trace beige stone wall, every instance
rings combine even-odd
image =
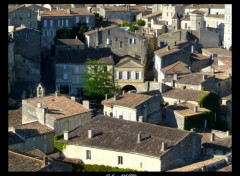
[[[67,145],[67,146],[63,151],[64,156],[71,158],[77,158],[82,159],[82,161],[86,164],[91,164],[106,165],[114,167],[135,169],[141,171],[161,171],[161,163],[159,158],[155,157],[148,156],[135,153],[127,153],[123,152],[104,149],[100,149],[91,147],[86,147],[70,145]],[[91,160],[87,160],[86,157],[86,150],[90,150],[91,152]],[[123,158],[123,163],[122,165],[118,165],[118,156],[122,156]],[[142,166],[141,168],[141,164],[142,162]]]

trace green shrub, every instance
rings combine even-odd
[[[146,22],[144,20],[140,19],[138,20],[137,21],[137,25],[140,26],[145,26]]]
[[[57,151],[62,152],[63,149],[66,148],[66,144],[62,143],[64,142],[58,141],[62,139],[63,139],[63,134],[59,134],[61,135],[55,135],[54,138],[54,149]]]

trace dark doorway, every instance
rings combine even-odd
[[[69,86],[67,85],[61,85],[60,88],[60,94],[69,94]]]
[[[125,90],[125,92],[132,91],[130,90],[135,90],[137,89],[133,86],[131,85],[127,85],[123,87],[122,90],[122,91]]]

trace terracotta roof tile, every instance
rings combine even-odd
[[[59,119],[71,116],[88,112],[92,111],[90,110],[85,108],[80,104],[62,95],[55,96],[57,95],[54,94],[52,94],[47,96],[41,97],[37,97],[31,98],[24,100],[23,101],[28,104],[36,108],[37,108],[37,104],[41,102],[42,103],[42,107],[48,107],[48,110],[47,115],[52,117],[56,119]]]
[[[179,77],[176,81],[176,83],[185,84],[195,85],[199,85],[207,80],[203,80],[203,76],[206,74],[196,73],[190,73],[192,74],[183,75]],[[208,79],[214,77],[213,73],[212,75],[208,74],[209,75],[206,75],[205,79]]]
[[[223,18],[224,20],[224,14],[210,14],[205,17],[208,17],[219,18]]]
[[[102,103],[104,105],[110,106],[113,105],[121,106],[130,108],[134,108],[139,105],[143,103],[152,97],[147,95],[142,94],[130,93],[125,93],[124,95],[119,97],[115,102],[114,99],[115,98],[111,98],[107,100],[103,100]]]
[[[180,130],[168,127],[160,126],[147,123],[142,123],[108,117],[102,115],[98,115],[90,121],[86,123],[79,128],[77,128],[69,133],[69,140],[65,142],[71,145],[88,146],[111,150],[115,150],[123,152],[130,152],[139,153],[151,156],[159,157],[165,153],[161,151],[161,146],[162,142],[166,142],[168,147],[167,151],[169,150],[178,143],[186,137],[190,135],[195,135],[188,131]],[[88,130],[92,129],[93,127],[96,135],[92,139],[88,139]],[[140,132],[143,140],[139,143],[137,143],[137,137]]]
[[[22,107],[20,107],[20,108],[16,110],[8,116],[8,126],[14,126],[22,124]]]
[[[86,45],[82,42],[80,41],[82,40],[76,39],[57,39],[57,42],[56,40],[55,45],[70,45],[75,46],[84,45],[82,46]]]
[[[232,149],[232,136],[230,136],[217,140],[213,141],[209,141],[202,144],[204,147],[211,147],[213,148],[224,149],[222,150],[227,149]]]
[[[188,69],[188,65],[180,61],[178,61],[168,66],[161,69],[162,72],[166,74],[171,74],[178,73],[185,74],[190,73],[192,72]]]
[[[203,48],[203,50],[205,50],[213,54],[217,54],[222,56],[225,57],[232,57],[232,51],[227,50],[222,48]]]
[[[195,10],[189,13],[194,14],[203,14],[206,13],[200,10]]]
[[[190,56],[192,61],[197,60],[197,61],[202,60],[209,59],[209,57],[203,55],[195,51],[193,53],[192,52]]]
[[[146,10],[145,7],[141,6],[129,6],[129,9],[126,8],[126,6],[107,6],[106,8],[105,6],[105,11],[145,11]]]
[[[159,16],[163,13],[159,12],[155,12],[141,17],[143,19],[152,18],[158,16]]]

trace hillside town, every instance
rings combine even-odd
[[[124,172],[128,173],[149,172],[232,172],[232,4],[8,4],[8,172]]]

